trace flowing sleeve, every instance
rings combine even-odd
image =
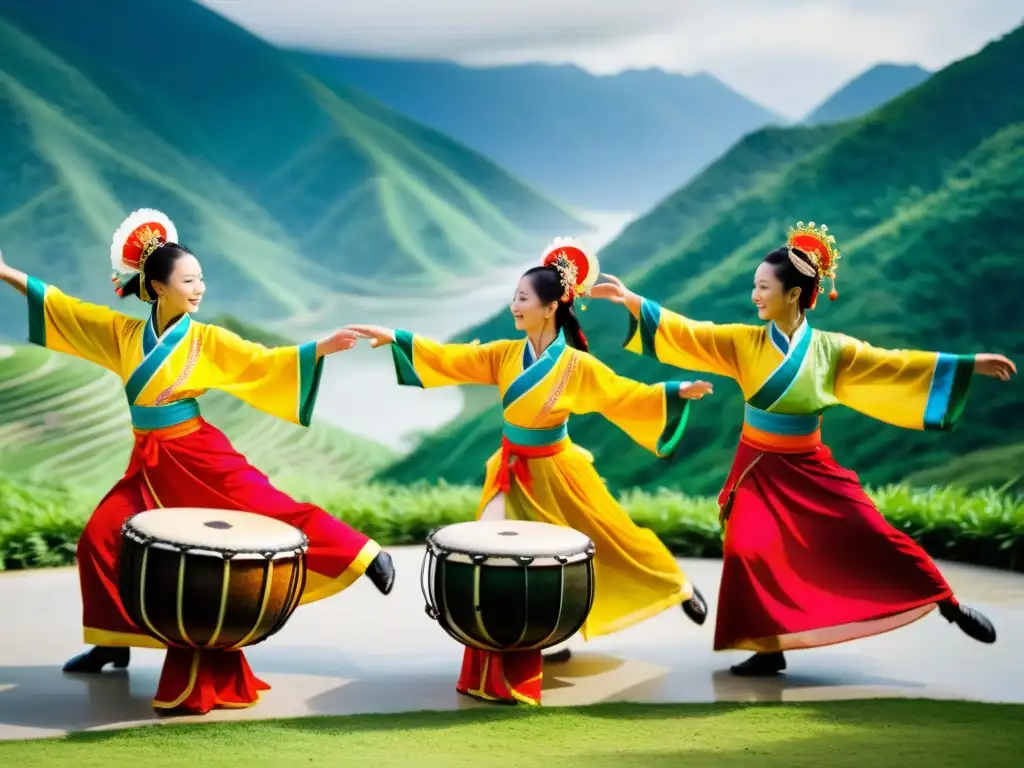
[[[676,449],[685,429],[692,401],[678,397],[679,381],[670,381],[649,385],[616,374],[611,368],[591,355],[579,352],[576,356],[575,394],[571,408],[574,413],[599,413],[622,430],[635,442],[661,458],[670,457]]]
[[[974,369],[975,356],[932,352],[881,349],[849,337],[841,336],[839,356],[834,383],[834,394],[841,404],[885,423],[908,429],[948,431],[952,429],[962,414]]]
[[[676,367],[739,379],[740,372],[739,360],[742,340],[751,330],[750,326],[735,324],[717,324],[692,320],[662,307],[656,302],[643,297],[638,319],[629,314],[629,329],[625,349]]]
[[[246,340],[234,333],[218,326],[206,325],[204,329],[202,356],[205,362],[216,371],[212,388],[225,392],[268,414],[305,427],[310,425],[317,398],[323,367],[323,359],[317,357],[315,340],[300,345],[269,348]]]
[[[38,346],[84,359],[119,374],[121,370],[120,340],[124,333],[128,317],[103,306],[84,302],[70,296],[34,277],[29,277],[27,287],[29,341]]]
[[[485,343],[440,343],[404,330],[396,330],[391,348],[399,385],[427,388],[465,384],[496,385],[504,354],[511,342],[504,340]]]

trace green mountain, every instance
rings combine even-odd
[[[345,84],[361,90],[399,112],[468,144],[540,187],[587,209],[646,211],[722,153],[747,132],[785,120],[739,94],[711,75],[701,73],[688,76],[656,69],[634,70],[599,77],[573,65],[524,64],[504,66],[470,67],[447,61],[372,58],[296,51],[298,63],[327,81]]]
[[[763,254],[784,240],[786,227],[801,219],[828,223],[844,255],[839,274],[840,300],[823,302],[811,318],[816,327],[845,332],[884,347],[1004,352],[1024,363],[1024,341],[1016,307],[1023,288],[1019,246],[1024,237],[1024,93],[999,83],[1024,81],[1024,31],[1024,26],[931,77],[926,83],[864,117],[837,125],[763,131],[747,138],[701,176],[629,228],[601,254],[603,269],[623,275],[635,290],[700,320],[757,323],[749,298],[752,273]],[[996,484],[1020,482],[1024,395],[1018,380],[1008,385],[981,379],[974,386],[962,426],[949,435],[897,430],[840,407],[825,416],[825,437],[839,458],[872,484],[901,480]],[[672,464],[652,458],[599,416],[576,417],[570,427],[574,440],[594,452],[599,470],[612,486],[673,486],[692,493],[713,493],[719,488],[731,461],[742,417],[742,399],[735,384],[716,380],[716,395],[696,405],[680,454]],[[476,408],[382,472],[379,477],[403,481],[432,476],[455,482],[480,481],[483,460],[498,444],[500,412],[492,405],[479,411],[485,389],[471,399]],[[627,320],[624,309],[593,301],[581,318],[595,353],[622,374],[648,381],[689,375],[621,350]],[[515,333],[504,311],[464,336],[483,340]]]
[[[918,86],[931,76],[931,72],[915,65],[878,64],[854,78],[828,97],[805,117],[803,122],[810,125],[837,122],[862,116],[909,90]]]
[[[244,316],[258,310],[262,321],[297,316],[332,323],[351,297],[421,295],[533,254],[554,235],[588,228],[570,213],[473,151],[386,108],[354,90],[321,81],[299,67],[293,58],[196,3],[176,0],[103,0],[74,4],[53,0],[0,4],[0,247],[10,262],[87,299],[110,303],[109,242],[116,225],[135,207],[160,207],[175,221],[181,239],[203,259],[212,310]],[[0,303],[0,336],[24,339],[23,313],[7,302]]]

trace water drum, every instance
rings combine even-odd
[[[298,528],[260,514],[213,509],[169,508],[143,512],[132,517],[123,525],[119,592],[127,614],[139,628],[168,646],[234,650],[261,642],[281,630],[298,605],[306,582],[307,537]]]
[[[428,615],[462,645],[486,651],[514,651],[541,650],[559,644],[576,633],[583,625],[593,605],[595,584],[593,562],[595,545],[587,536],[573,529],[540,522],[505,520],[481,520],[445,526],[428,535],[420,579]]]

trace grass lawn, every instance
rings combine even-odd
[[[290,766],[405,766],[412,768],[500,766],[504,768],[596,768],[602,766],[773,766],[937,768],[974,765],[984,768],[1021,765],[1024,758],[1024,706],[909,700],[867,700],[792,704],[641,705],[615,704],[578,708],[506,708],[212,724],[160,726],[74,735],[58,740],[0,742],[0,765],[23,768],[65,766],[80,768],[126,766],[243,766],[247,768]]]

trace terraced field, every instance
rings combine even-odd
[[[89,363],[34,347],[0,346],[0,474],[34,483],[58,483],[82,489],[102,489],[113,483],[126,467],[132,440],[126,401],[118,377]],[[201,399],[204,417],[224,431],[240,451],[275,481],[292,484],[315,478],[318,488],[366,479],[394,457],[387,448],[318,422],[308,429],[267,416],[236,399],[218,392],[210,392]]]

